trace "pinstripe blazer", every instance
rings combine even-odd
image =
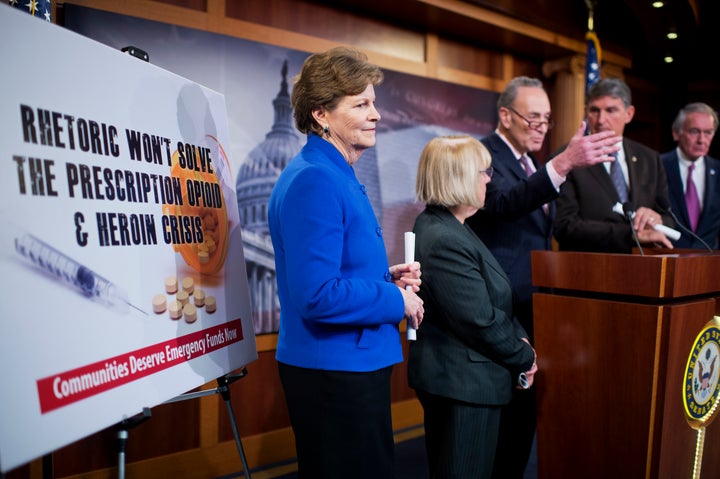
[[[422,265],[423,276],[419,294],[424,301],[425,315],[416,340],[410,344],[408,374],[410,386],[429,393],[476,404],[499,405],[509,402],[518,375],[532,367],[534,356],[533,349],[519,338],[527,336],[519,323],[512,319],[512,292],[508,277],[490,252],[469,227],[459,222],[448,209],[438,206],[428,206],[416,219],[414,230],[416,237],[416,258]]]

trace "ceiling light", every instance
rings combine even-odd
[[[678,34],[675,32],[670,32],[666,35],[668,39],[673,40],[677,39],[678,38]]]
[[[664,62],[668,64],[673,63],[674,59],[673,57],[668,55],[664,57]]]
[[[655,1],[651,3],[654,8],[661,8],[664,6],[664,2],[660,1]]]

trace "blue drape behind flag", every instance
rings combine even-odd
[[[32,15],[46,20],[47,21],[51,21],[51,0],[8,0],[9,5],[22,10]]]
[[[598,38],[593,30],[586,33],[587,46],[586,63],[586,86],[585,90],[587,92],[590,87],[600,79],[601,50]]]

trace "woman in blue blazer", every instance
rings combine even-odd
[[[494,257],[465,221],[483,206],[487,186],[492,174],[491,158],[486,148],[477,140],[469,136],[451,136],[432,139],[421,153],[417,177],[417,197],[427,206],[415,221],[416,258],[423,266],[423,279],[419,295],[423,299],[425,311],[423,326],[417,333],[417,340],[410,344],[408,371],[410,386],[415,389],[424,410],[427,455],[431,478],[491,478],[500,417],[500,406],[509,402],[513,387],[531,387],[536,369],[535,353],[519,323],[513,319],[511,286],[508,277]]]
[[[404,317],[416,328],[423,317],[422,302],[417,294],[420,272],[418,262],[389,267],[381,229],[374,214],[364,186],[358,182],[352,166],[366,149],[375,145],[375,126],[380,117],[375,107],[374,87],[382,81],[382,72],[357,51],[340,47],[308,57],[295,81],[291,98],[297,128],[308,135],[307,143],[278,178],[269,202],[268,221],[274,252],[281,313],[276,357],[297,447],[298,478],[391,478],[393,474],[393,438],[390,403],[390,381],[392,365],[403,360],[398,325]]]

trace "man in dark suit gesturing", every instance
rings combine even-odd
[[[530,154],[540,150],[548,131],[553,125],[549,99],[539,78],[517,77],[510,81],[497,100],[498,124],[495,132],[481,140],[491,154],[494,173],[492,181],[488,184],[484,208],[468,219],[468,223],[494,255],[510,279],[513,292],[513,316],[517,318],[532,340],[533,334],[531,268],[530,251],[551,249],[552,228],[554,211],[553,201],[558,195],[560,186],[571,170],[611,160],[620,138],[610,131],[584,136],[585,124],[581,125],[563,152],[541,167]],[[505,479],[522,478],[530,453],[535,430],[535,398],[533,389],[514,392],[512,402],[503,408],[493,477]]]
[[[707,248],[718,249],[720,232],[720,160],[708,156],[709,149],[718,126],[718,116],[716,111],[705,103],[690,103],[680,110],[672,126],[673,137],[677,142],[677,148],[661,155],[667,177],[671,207],[677,219],[685,228],[693,231],[702,241],[695,238],[688,234],[684,234],[673,244],[679,248]]]
[[[628,138],[622,138],[622,146],[615,161],[571,172],[562,187],[556,205],[555,235],[561,250],[630,253],[635,245],[634,230],[639,243],[655,245],[672,248],[672,243],[662,232],[654,229],[654,225],[663,224],[675,226],[670,214],[660,215],[661,203],[668,203],[668,190],[665,172],[657,152]],[[617,78],[605,78],[594,84],[588,91],[586,101],[586,114],[590,132],[612,131],[622,137],[626,125],[632,120],[634,113],[630,90],[625,82]],[[635,214],[629,215],[614,211],[614,206],[619,203]]]

